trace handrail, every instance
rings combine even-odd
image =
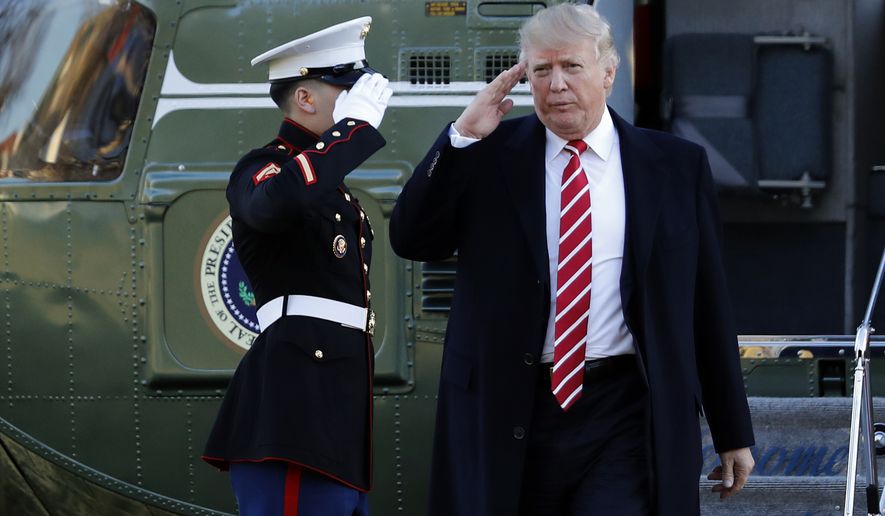
[[[867,467],[867,486],[865,490],[867,499],[867,515],[881,515],[885,492],[880,499],[873,424],[874,419],[869,375],[871,339],[874,330],[871,324],[871,318],[885,274],[885,249],[883,249],[882,257],[875,278],[866,312],[857,330],[854,347],[855,360],[854,386],[850,429],[849,455],[844,510],[844,516],[852,516],[854,509],[854,493],[858,466],[859,444],[863,438]]]

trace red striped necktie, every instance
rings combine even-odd
[[[588,180],[581,166],[580,156],[588,147],[583,140],[574,140],[566,143],[565,150],[571,155],[562,176],[556,304],[554,336],[554,364],[551,376],[551,390],[564,411],[580,398],[582,389],[589,313],[592,270],[592,242],[591,203]]]

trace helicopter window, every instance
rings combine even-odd
[[[23,178],[35,181],[106,181],[118,177],[121,172],[144,82],[156,25],[152,14],[134,2],[106,0],[81,0],[60,2],[46,0],[30,2],[10,2],[0,5],[0,178]]]

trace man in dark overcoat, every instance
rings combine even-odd
[[[706,155],[700,146],[664,133],[635,128],[605,105],[619,64],[609,26],[591,6],[564,4],[540,11],[520,29],[521,61],[487,86],[453,124],[445,128],[406,184],[392,215],[390,230],[392,248],[402,257],[429,262],[458,255],[454,295],[444,346],[432,462],[429,515],[438,516],[570,516],[640,514],[683,516],[699,513],[699,478],[702,464],[699,416],[705,414],[721,464],[708,477],[722,481],[712,488],[724,499],[742,488],[754,464],[749,448],[754,442],[721,258],[717,202]],[[505,97],[525,72],[533,95],[535,114],[501,122],[513,103]]]
[[[367,516],[367,494],[372,484],[372,455],[371,442],[374,315],[370,307],[369,273],[373,235],[369,219],[342,180],[386,143],[377,129],[392,93],[385,78],[367,66],[363,44],[371,22],[370,16],[344,22],[277,47],[253,59],[253,65],[268,62],[272,97],[285,116],[275,140],[246,154],[234,168],[227,190],[235,249],[255,292],[260,333],[242,360],[232,378],[204,451],[204,460],[229,472],[241,515]]]

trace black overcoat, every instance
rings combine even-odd
[[[370,295],[368,277],[373,233],[368,218],[342,181],[346,176],[385,144],[383,137],[365,121],[344,119],[319,136],[286,118],[275,141],[246,155],[236,164],[227,189],[235,249],[252,286],[258,307],[279,296],[295,294],[321,297],[368,308]],[[374,354],[368,333],[323,319],[300,316],[283,317],[261,332],[240,363],[230,383],[205,448],[203,459],[224,470],[233,461],[283,460],[311,468],[363,492],[371,487],[372,374]]]
[[[545,223],[545,131],[536,114],[503,122],[490,136],[462,150],[451,147],[446,127],[407,183],[392,214],[390,232],[393,249],[407,259],[426,261],[441,260],[459,252],[454,297],[444,344],[431,477],[429,514],[436,516],[509,516],[517,513],[538,365],[551,305]],[[635,128],[611,112],[619,135],[626,201],[625,256],[620,284],[626,323],[635,338],[640,365],[649,386],[654,498],[659,515],[682,516],[699,513],[698,482],[702,463],[699,415],[704,409],[717,452],[753,445],[753,437],[720,253],[719,226],[716,200],[706,155],[699,146],[665,133]]]

